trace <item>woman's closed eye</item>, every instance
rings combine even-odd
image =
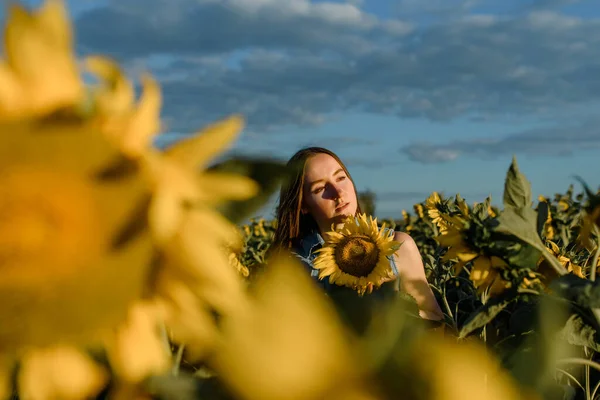
[[[315,194],[317,194],[321,192],[324,188],[325,187],[320,187],[313,189],[312,193]]]

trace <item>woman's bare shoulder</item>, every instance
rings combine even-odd
[[[400,231],[395,231],[394,234],[394,240],[399,242],[414,243],[414,240],[408,233]]]

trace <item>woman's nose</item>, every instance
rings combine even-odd
[[[332,193],[334,196],[334,198],[339,198],[341,197],[343,193],[343,189],[341,187],[334,184],[332,186]]]

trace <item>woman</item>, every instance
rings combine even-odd
[[[349,215],[355,215],[361,212],[356,190],[348,170],[338,156],[325,148],[310,147],[298,151],[288,162],[288,167],[294,171],[294,176],[281,190],[277,212],[278,225],[275,233],[273,247],[279,250],[288,250],[297,255],[308,269],[313,277],[318,280],[318,271],[311,266],[317,255],[315,251],[325,243],[321,234],[330,230],[333,224],[339,224]],[[393,278],[395,290],[402,289],[416,300],[420,316],[425,319],[436,320],[443,320],[443,314],[427,281],[421,256],[415,242],[408,234],[401,232],[394,232],[394,240],[403,243],[390,260],[391,268],[397,275]],[[321,282],[326,291],[336,290],[326,278]],[[373,286],[378,287],[387,282],[381,281]],[[369,293],[374,289],[370,286]]]

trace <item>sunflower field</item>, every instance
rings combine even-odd
[[[77,60],[71,21],[62,0],[49,0],[33,11],[15,2],[7,8],[0,78],[0,399],[47,400],[111,399],[379,400],[392,399],[594,399],[600,397],[600,289],[596,280],[599,258],[600,195],[581,181],[581,194],[572,189],[555,197],[532,199],[530,185],[514,158],[508,166],[501,208],[492,207],[490,198],[472,205],[458,195],[449,198],[436,192],[397,220],[373,221],[373,231],[385,227],[409,233],[421,251],[429,282],[446,317],[436,324],[420,318],[413,299],[402,293],[385,302],[376,302],[368,295],[326,296],[294,257],[269,253],[276,222],[252,218],[289,176],[282,160],[222,156],[244,129],[244,117],[235,114],[204,127],[164,150],[157,149],[152,142],[165,128],[160,116],[163,105],[160,84],[148,73],[133,83],[118,63],[100,54]]]

